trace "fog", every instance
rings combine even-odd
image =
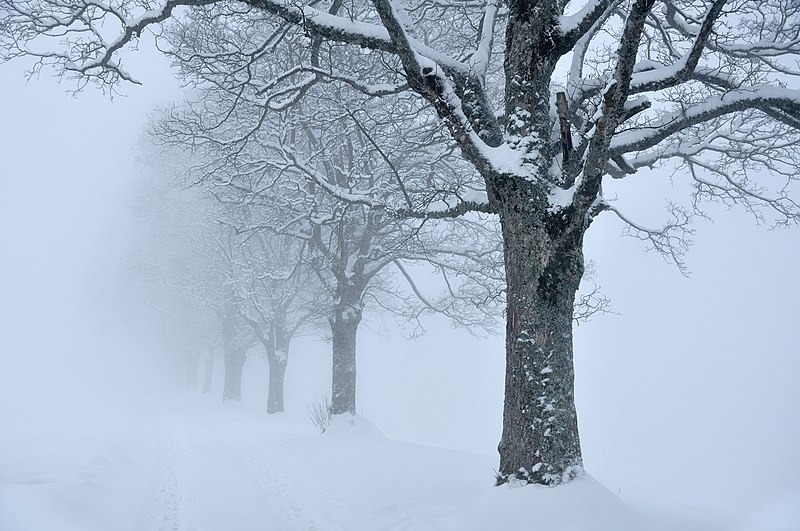
[[[661,512],[687,514],[715,529],[735,525],[779,505],[800,504],[800,386],[800,350],[797,343],[800,291],[800,234],[796,228],[771,230],[742,211],[709,206],[714,222],[696,221],[693,246],[687,256],[688,278],[637,240],[621,236],[622,225],[610,216],[601,216],[587,236],[586,254],[596,265],[596,280],[616,313],[598,315],[576,328],[576,394],[586,471],[624,501]],[[183,389],[182,374],[152,325],[154,318],[137,302],[127,260],[137,242],[135,199],[142,177],[133,154],[154,107],[181,96],[160,56],[145,49],[129,67],[144,82],[141,87],[129,86],[112,99],[89,87],[73,98],[57,80],[45,76],[25,82],[21,62],[0,68],[4,112],[0,134],[0,248],[2,252],[0,283],[0,471],[10,485],[30,471],[69,465],[72,453],[91,454],[84,441],[96,441],[99,447],[164,422],[160,412],[174,402],[236,407],[237,414],[261,415],[266,401],[267,366],[260,355],[251,354],[245,368],[241,405],[221,404],[220,363],[210,396]],[[404,339],[388,316],[370,316],[358,339],[358,401],[361,414],[387,438],[495,457],[502,421],[504,356],[502,333],[480,340],[436,317],[426,320],[426,334],[412,342]],[[306,423],[306,404],[330,390],[330,344],[306,335],[293,343],[287,370],[286,413]],[[620,208],[653,225],[664,217],[665,198],[684,195],[679,178],[648,174],[627,179],[618,189]],[[483,486],[491,485],[493,470],[486,468]],[[441,467],[430,474],[448,476]],[[0,504],[2,511],[21,510]]]

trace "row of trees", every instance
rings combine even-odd
[[[758,217],[787,225],[800,219],[790,186],[800,172],[800,92],[796,91],[800,51],[800,8],[795,0],[587,0],[360,0],[356,1],[218,0],[103,1],[0,0],[2,28],[0,47],[5,58],[27,56],[66,75],[107,88],[136,80],[121,64],[125,52],[146,29],[155,29],[159,44],[198,96],[163,122],[165,138],[195,146],[216,161],[199,173],[225,185],[219,195],[237,194],[258,203],[267,180],[287,190],[278,203],[290,228],[297,212],[305,220],[295,228],[317,252],[351,234],[347,224],[335,230],[326,219],[350,219],[358,234],[385,221],[399,225],[404,242],[417,241],[433,219],[450,219],[446,227],[432,231],[433,240],[457,224],[467,212],[494,214],[499,221],[505,274],[506,360],[505,408],[498,483],[515,480],[555,485],[580,474],[582,462],[573,392],[572,323],[576,293],[584,273],[583,239],[591,223],[603,213],[614,213],[637,235],[680,265],[691,218],[705,199],[743,205]],[[602,194],[604,179],[627,179],[665,163],[676,164],[695,189],[690,206],[672,208],[673,222],[651,229],[633,220]],[[359,291],[359,274],[371,274],[371,250],[354,255],[335,246],[327,252],[346,258],[332,279],[338,291],[334,321],[347,331],[360,316],[352,302]],[[371,248],[386,261],[391,243]],[[475,255],[458,248],[454,254],[469,262]],[[345,333],[336,348],[349,348]]]
[[[299,104],[263,119],[263,123],[249,131],[247,142],[209,141],[190,117],[208,117],[192,102],[156,113],[147,155],[141,157],[143,173],[149,173],[138,208],[142,225],[149,227],[139,278],[156,281],[155,304],[167,317],[176,351],[184,353],[190,382],[195,382],[201,358],[206,361],[206,376],[210,372],[214,349],[224,353],[224,400],[240,400],[242,372],[248,349],[262,346],[269,366],[267,413],[284,411],[284,378],[292,339],[299,332],[316,334],[330,340],[332,361],[330,414],[356,413],[356,337],[365,310],[395,314],[406,335],[413,336],[421,332],[423,314],[440,312],[479,335],[496,328],[503,300],[502,256],[497,226],[480,216],[452,219],[440,225],[400,215],[386,206],[397,176],[379,142],[377,126],[357,119],[352,112],[330,103],[326,120]],[[207,109],[218,111],[226,94],[209,90],[197,99]],[[225,123],[233,132],[246,130],[245,125],[233,125],[236,116],[228,116]],[[594,309],[584,305],[581,317]]]

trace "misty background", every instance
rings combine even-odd
[[[634,239],[621,236],[622,226],[613,216],[600,216],[588,233],[585,256],[596,263],[596,280],[618,314],[599,315],[575,330],[576,395],[586,470],[623,499],[734,515],[746,501],[754,507],[800,502],[800,390],[800,326],[800,232],[759,226],[746,212],[709,205],[714,222],[697,221],[693,246],[686,258],[690,279]],[[44,76],[26,83],[22,62],[0,68],[4,110],[0,130],[0,338],[0,424],[14,425],[19,438],[0,438],[0,455],[19,455],[46,465],[48,440],[41,433],[112,429],[91,419],[113,419],[135,432],[147,411],[181,389],[181,376],[150,325],[154,317],[136,304],[127,259],[135,249],[137,232],[132,211],[140,177],[133,153],[154,107],[181,97],[162,56],[145,47],[128,62],[144,86],[126,86],[113,100],[89,87],[74,98],[55,79]],[[394,439],[494,455],[501,427],[504,358],[502,334],[481,341],[439,319],[428,319],[426,335],[410,343],[393,330],[392,320],[371,321],[359,337],[359,410],[383,432]],[[329,346],[308,336],[295,342],[287,372],[287,412],[304,412],[307,403],[329,388]],[[637,220],[654,225],[666,217],[666,199],[688,197],[679,175],[656,178],[649,175],[632,176],[618,192],[619,206]],[[261,410],[266,398],[266,361],[252,355],[244,369],[243,402]],[[222,395],[217,381],[213,396]]]

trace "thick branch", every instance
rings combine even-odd
[[[610,147],[613,154],[621,154],[648,149],[655,146],[666,138],[687,128],[727,114],[748,109],[757,109],[765,111],[776,109],[800,117],[800,91],[769,86],[765,85],[729,92],[721,96],[710,98],[704,102],[666,115],[646,127],[618,133],[613,140]]]
[[[489,203],[484,203],[472,201],[463,201],[452,207],[442,210],[422,211],[424,212],[403,209],[397,210],[396,215],[401,218],[430,219],[439,219],[460,217],[470,212],[479,212],[493,214],[497,214],[496,210],[491,207]]]
[[[599,193],[603,173],[609,157],[609,149],[614,131],[625,115],[624,104],[628,96],[636,58],[646,18],[656,0],[635,0],[627,19],[620,43],[614,77],[604,91],[602,109],[595,122],[584,165],[583,180],[578,187],[573,202],[577,209],[577,215],[582,216],[588,212]]]
[[[689,52],[673,65],[634,74],[631,89],[631,94],[661,90],[683,83],[691,77],[697,66],[715,23],[719,17],[727,0],[716,0],[707,13]]]
[[[579,39],[581,39],[604,14],[607,10],[614,2],[611,0],[591,0],[580,11],[570,16],[562,16],[560,19],[560,28],[563,34],[559,44],[559,48],[562,54],[571,51]]]

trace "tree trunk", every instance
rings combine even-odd
[[[225,369],[223,395],[223,401],[230,400],[241,401],[241,387],[243,368],[247,356],[243,352],[235,351],[230,353],[226,353],[224,367]]]
[[[507,290],[506,379],[502,438],[498,448],[500,455],[498,485],[514,479],[554,486],[582,474],[582,461],[575,406],[572,331],[573,304],[583,271],[582,239],[586,226],[576,228],[569,225],[567,215],[548,213],[546,197],[541,188],[523,179],[507,179],[494,183],[493,191],[497,194],[504,242]]]
[[[193,351],[187,354],[186,385],[187,389],[195,389],[197,388],[199,372],[200,359],[196,352]]]
[[[504,68],[506,77],[505,90],[506,137],[516,149],[526,152],[539,150],[550,143],[550,83],[553,72],[560,56],[554,49],[559,30],[558,19],[561,8],[556,0],[510,0],[508,4],[508,20],[506,30],[506,46]],[[539,165],[540,175],[546,174],[548,165]]]
[[[356,413],[356,339],[358,327],[362,317],[362,313],[360,301],[360,292],[351,289],[343,292],[350,297],[342,297],[336,307],[330,321],[332,332],[332,394],[330,410],[331,414]]]
[[[233,309],[229,309],[222,317],[221,325],[224,351],[224,368],[225,372],[224,376],[223,401],[230,400],[240,401],[241,397],[241,383],[243,366],[246,360],[246,352],[239,345],[239,332],[236,321],[237,315]]]
[[[288,359],[289,339],[283,326],[279,325],[273,327],[274,331],[274,348],[268,349],[267,355],[269,370],[269,377],[267,407],[267,414],[279,413],[284,411],[284,379],[286,367]]]
[[[211,390],[213,377],[214,359],[214,352],[210,348],[207,354],[204,359],[204,377],[201,392],[204,393],[209,393]]]
[[[269,374],[269,383],[267,405],[267,414],[279,413],[284,411],[284,378],[286,366],[286,358],[282,359],[278,356],[268,356]]]

